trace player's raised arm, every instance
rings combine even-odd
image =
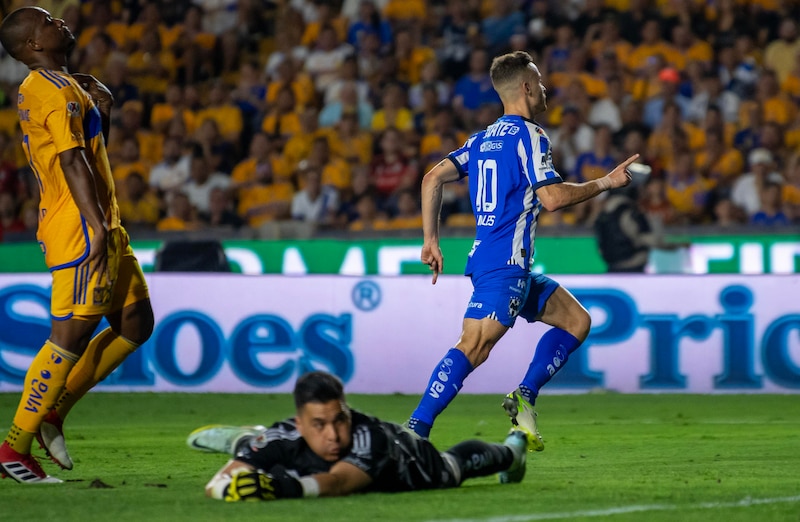
[[[421,254],[421,261],[428,265],[433,273],[432,284],[436,283],[438,275],[443,269],[443,258],[439,243],[439,236],[440,218],[442,203],[442,186],[446,183],[458,180],[460,175],[455,163],[449,158],[445,158],[424,175],[422,182],[421,200],[423,223],[423,232],[424,242]]]
[[[59,153],[59,159],[69,189],[82,217],[86,220],[93,233],[89,254],[82,264],[89,267],[93,278],[94,272],[104,275],[107,267],[108,247],[107,240],[108,224],[99,200],[95,178],[85,155],[84,149],[77,147]]]
[[[537,189],[536,193],[543,206],[549,211],[553,211],[588,200],[605,191],[626,186],[631,182],[631,174],[626,170],[628,166],[638,158],[640,154],[635,154],[618,165],[604,177],[583,183],[572,183],[568,182],[546,185]]]

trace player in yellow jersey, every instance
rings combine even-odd
[[[35,438],[53,460],[64,469],[71,469],[73,464],[67,451],[62,428],[63,420],[75,403],[151,336],[153,315],[145,281],[124,229],[120,225],[114,186],[105,146],[113,98],[107,88],[91,76],[67,73],[67,57],[76,40],[64,22],[38,7],[24,7],[9,14],[0,25],[0,41],[9,55],[30,67],[30,72],[19,88],[18,107],[25,151],[41,195],[37,236],[52,275],[51,334],[31,363],[24,382],[23,393],[10,430],[0,449],[0,473],[22,483],[61,482],[46,474],[30,452]],[[110,327],[92,336],[102,317],[108,320]]]

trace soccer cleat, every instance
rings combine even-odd
[[[207,425],[193,431],[187,438],[187,444],[190,448],[195,449],[200,451],[233,454],[241,441],[245,438],[253,437],[258,435],[266,429],[264,426],[240,426],[218,425]]]
[[[45,418],[40,427],[39,432],[35,435],[40,446],[51,460],[63,469],[70,470],[73,468],[73,462],[67,450],[63,430],[63,421],[58,415],[55,410],[51,410]]]
[[[512,428],[505,440],[503,444],[512,450],[514,459],[510,467],[506,470],[498,473],[498,477],[501,484],[521,482],[525,475],[528,441],[527,434],[520,429]]]
[[[504,399],[502,405],[506,412],[509,416],[513,425],[517,427],[527,435],[528,443],[528,447],[530,451],[542,451],[544,448],[544,444],[536,424],[536,413],[530,403],[520,394],[517,389],[507,395]]]
[[[5,441],[0,447],[0,474],[4,479],[7,475],[18,482],[26,484],[47,483],[62,483],[60,479],[47,475],[33,456],[19,453],[10,447]]]

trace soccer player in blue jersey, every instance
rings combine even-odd
[[[529,367],[518,387],[504,398],[503,405],[513,424],[527,433],[529,449],[540,451],[545,447],[538,431],[533,406],[541,387],[548,382],[586,338],[591,326],[590,315],[570,292],[548,277],[530,273],[538,215],[542,207],[554,211],[592,198],[605,191],[628,185],[632,179],[626,168],[638,158],[638,154],[631,156],[604,177],[583,183],[565,182],[553,167],[550,139],[533,118],[546,110],[546,92],[540,72],[528,53],[518,51],[495,58],[490,69],[491,80],[503,103],[504,115],[486,129],[471,136],[463,146],[450,154],[426,174],[422,182],[423,244],[421,259],[432,269],[434,285],[443,266],[443,257],[439,244],[439,226],[443,184],[469,176],[470,194],[477,225],[476,237],[468,257],[465,274],[471,277],[474,290],[466,311],[459,340],[435,367],[421,401],[409,420],[408,427],[423,437],[428,437],[435,419],[455,397],[467,376],[488,357],[491,350],[519,316],[530,322],[540,321],[553,327],[540,338]]]

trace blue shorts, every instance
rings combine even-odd
[[[482,319],[488,317],[496,320],[505,326],[512,327],[518,315],[530,322],[536,321],[546,302],[559,285],[553,280],[541,274],[510,275],[501,270],[471,276],[474,289],[464,317],[475,319]]]

